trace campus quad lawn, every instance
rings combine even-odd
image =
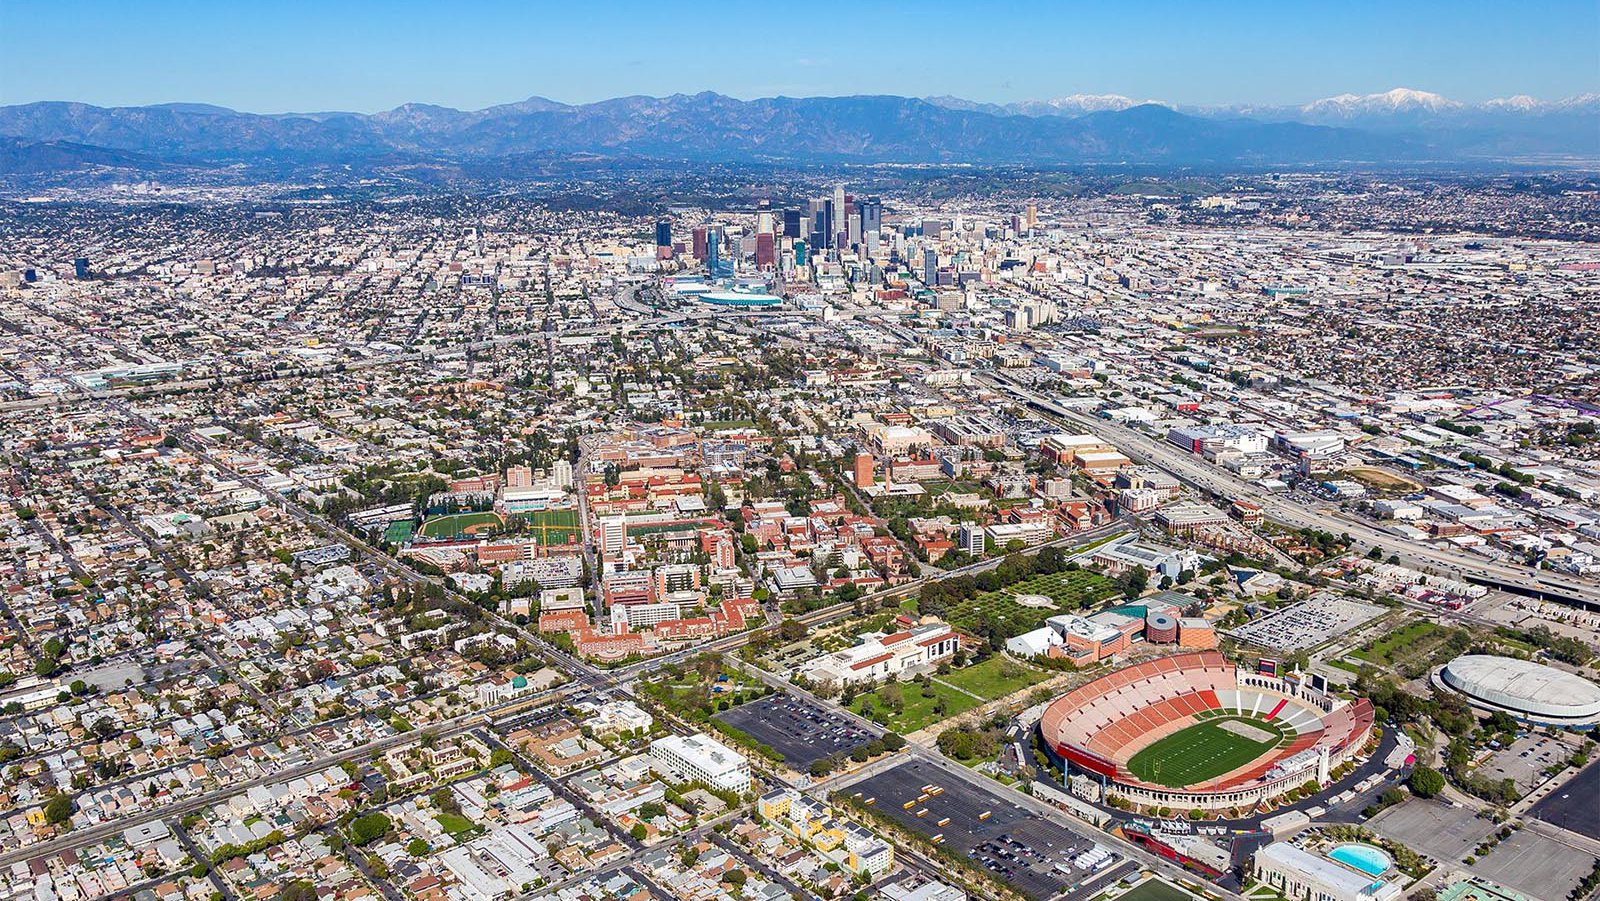
[[[969,601],[952,604],[946,619],[958,629],[969,634],[976,634],[979,623],[986,618],[1004,638],[1011,638],[1039,627],[1051,616],[1078,612],[1115,595],[1118,587],[1108,578],[1085,570],[1078,570],[1036,576],[1001,590],[984,593]],[[1056,605],[1056,610],[1024,606],[1015,601],[1016,596],[1030,594],[1041,595],[1051,599]]]
[[[893,731],[903,734],[913,732],[978,706],[980,702],[974,698],[948,687],[936,683],[931,686],[934,697],[923,697],[921,687],[912,682],[900,683],[904,703],[903,710],[896,714],[883,701],[876,691],[857,696],[849,707],[860,716],[865,699],[871,698],[873,709],[870,718],[883,723]],[[944,698],[946,708],[943,714],[935,714],[934,707],[938,698]]]
[[[1008,678],[1000,673],[1008,661],[998,655],[976,664],[952,671],[949,675],[934,677],[987,699],[994,700],[1048,679],[1050,674],[1014,664],[1021,672],[1016,676]]]
[[[504,524],[498,514],[485,511],[453,514],[429,518],[423,522],[420,532],[423,537],[432,538],[454,538],[467,534],[466,530],[474,526],[488,525],[497,530]]]
[[[1284,739],[1284,733],[1279,727],[1263,719],[1247,717],[1214,717],[1162,739],[1139,751],[1128,762],[1128,769],[1140,779],[1157,784],[1178,787],[1194,785],[1222,775],[1247,764],[1274,748]],[[1270,741],[1256,741],[1224,729],[1222,724],[1229,721],[1239,721],[1276,735]]]

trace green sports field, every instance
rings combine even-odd
[[[1260,718],[1229,716],[1212,718],[1159,740],[1134,754],[1127,764],[1128,770],[1141,780],[1177,788],[1203,783],[1247,764],[1288,740],[1289,734],[1277,724]],[[1271,740],[1258,740],[1229,731],[1223,724],[1236,721],[1272,735]]]
[[[437,539],[453,539],[467,537],[484,537],[488,534],[503,529],[503,523],[499,515],[493,512],[470,512],[428,518],[422,523],[419,533],[422,537]]]
[[[541,546],[562,545],[577,541],[581,533],[578,511],[574,510],[547,510],[518,513],[514,515],[528,524],[528,533],[534,537]]]

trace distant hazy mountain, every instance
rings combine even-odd
[[[1397,87],[1387,92],[1362,95],[1347,93],[1295,105],[1174,106],[1181,113],[1208,119],[1247,119],[1262,122],[1291,122],[1347,128],[1406,137],[1413,146],[1427,146],[1442,158],[1514,158],[1555,155],[1600,159],[1600,95],[1588,94],[1551,102],[1522,95],[1469,104],[1431,92]],[[930,102],[954,109],[981,108],[1004,114],[1035,116],[1079,116],[1097,109],[1124,109],[1141,103],[1119,95],[1075,95],[1054,100],[1013,102],[1002,106],[978,104],[952,97],[929,98]]]
[[[1003,105],[970,101],[947,95],[925,98],[929,103],[950,109],[980,111],[998,115],[1061,116],[1075,117],[1094,112],[1119,111],[1146,104],[1171,106],[1158,100],[1138,100],[1117,94],[1074,94],[1046,100],[1024,100]]]
[[[162,163],[145,155],[62,141],[35,142],[0,136],[0,174],[27,174],[98,168],[153,171],[164,167]]]
[[[1571,136],[1573,125],[1596,121],[1596,102],[1546,106],[1517,99],[1498,106],[1467,107],[1418,91],[1379,95],[1331,98],[1299,108],[1270,110],[1181,110],[1116,95],[1080,95],[1002,106],[948,98],[919,99],[890,96],[736,99],[712,93],[663,97],[632,96],[573,106],[539,97],[471,112],[417,102],[376,114],[332,112],[259,115],[196,103],[110,109],[62,101],[0,107],[0,135],[31,145],[53,142],[134,155],[140,160],[202,166],[252,160],[282,163],[347,163],[389,160],[469,162],[475,164],[522,154],[592,154],[678,160],[1028,164],[1112,163],[1185,165],[1386,163],[1537,152],[1585,153],[1600,158],[1600,150]],[[31,154],[69,165],[86,150]],[[1470,110],[1480,119],[1438,121]],[[1514,121],[1520,129],[1496,132],[1497,123]]]

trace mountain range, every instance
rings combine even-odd
[[[70,102],[42,102],[0,107],[0,173],[61,171],[82,168],[220,167],[244,163],[373,165],[487,161],[531,154],[592,155],[666,160],[837,163],[1237,165],[1394,164],[1545,158],[1600,160],[1600,96],[1548,104],[1522,97],[1470,106],[1424,92],[1399,89],[1381,95],[1342,95],[1296,107],[1181,107],[1111,95],[1083,95],[999,105],[942,97],[920,99],[882,95],[741,100],[713,93],[660,97],[632,96],[573,106],[539,97],[470,112],[416,102],[374,114],[339,112],[255,114],[195,102],[108,108]]]

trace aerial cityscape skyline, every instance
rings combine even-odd
[[[0,901],[1600,901],[1600,4],[959,3],[767,5],[296,0],[251,5],[0,0]]]

